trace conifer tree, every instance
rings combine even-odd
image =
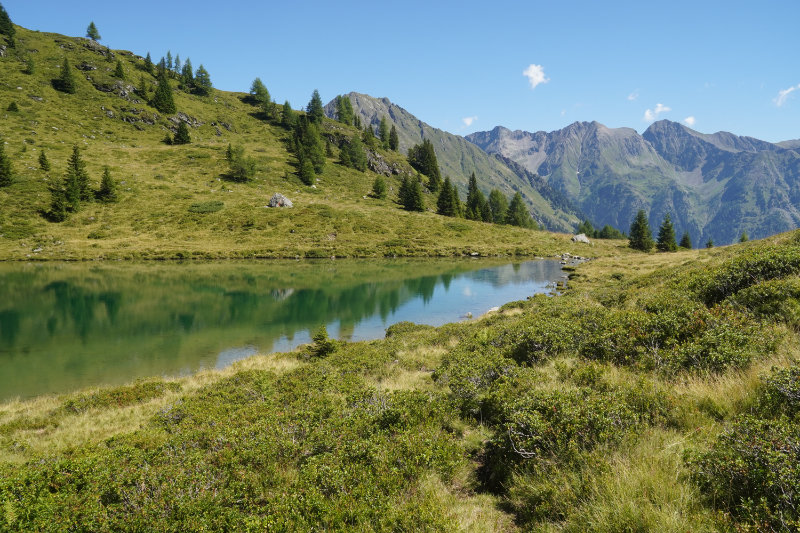
[[[0,187],[5,187],[11,185],[13,181],[13,170],[10,158],[5,152],[5,141],[0,137]]]
[[[181,89],[188,91],[193,87],[194,80],[193,69],[190,58],[187,58],[182,68],[180,80],[180,85]]]
[[[373,150],[377,148],[377,141],[374,134],[374,131],[371,124],[367,124],[364,129],[362,136],[362,140],[367,147]]]
[[[321,173],[325,164],[325,156],[324,147],[319,130],[316,124],[312,123],[307,116],[301,116],[297,121],[294,130],[293,142],[298,158],[302,157],[309,160],[312,163],[315,173]]]
[[[173,71],[175,75],[179,75],[180,74],[182,69],[181,62],[179,55],[180,54],[176,54],[173,65]]]
[[[367,170],[367,159],[362,142],[357,134],[351,138],[350,142],[343,145],[340,156],[342,157],[342,163],[363,172]]]
[[[637,214],[630,228],[629,246],[634,249],[639,250],[644,252],[648,252],[652,249],[654,244],[646,213],[643,209],[640,209]]]
[[[441,175],[433,144],[429,139],[424,139],[422,145],[416,145],[409,149],[408,154],[408,161],[415,169],[429,178],[429,183],[428,187],[431,192],[437,192],[441,184]]]
[[[384,178],[380,175],[378,175],[373,182],[372,195],[376,198],[381,199],[385,199],[387,195],[387,189],[386,184]]]
[[[490,221],[484,218],[487,211],[487,203],[483,193],[478,189],[475,173],[473,172],[470,177],[468,184],[468,191],[467,195],[465,217],[470,220],[483,221]]]
[[[110,171],[108,166],[105,166],[101,181],[101,185],[97,195],[98,199],[101,201],[109,203],[117,201],[116,185],[111,176]]]
[[[310,186],[314,183],[315,179],[315,172],[313,164],[309,158],[305,156],[300,153],[298,158],[299,166],[299,177],[303,183]]]
[[[194,87],[196,94],[203,96],[207,96],[211,93],[213,86],[209,74],[202,64],[201,64],[196,71],[194,79]]]
[[[99,32],[94,22],[92,20],[87,28],[86,37],[91,39],[96,42],[101,39]]]
[[[189,132],[188,127],[184,121],[180,121],[175,134],[172,140],[172,144],[177,145],[189,144],[191,141],[190,133]]]
[[[324,116],[324,109],[319,92],[315,89],[312,94],[311,100],[309,102],[306,110],[310,121],[314,124],[321,124]]]
[[[743,231],[740,237],[739,242],[742,243],[747,242],[749,239],[749,237],[746,231],[743,230]]]
[[[355,114],[353,120],[353,126],[357,129],[361,130],[362,126],[362,122],[359,114]]]
[[[336,113],[337,121],[345,124],[352,125],[354,120],[354,111],[349,97],[345,95],[339,95],[336,99]]]
[[[281,124],[286,128],[290,129],[294,127],[296,120],[296,115],[290,104],[287,99],[282,106],[281,119]]]
[[[144,60],[144,70],[148,73],[152,75],[154,74],[154,66],[151,57],[150,52],[148,51]]]
[[[398,135],[397,130],[394,124],[391,125],[389,136],[389,148],[393,151],[397,151],[399,147],[399,139]]]
[[[168,71],[172,71],[173,67],[173,59],[171,53],[172,52],[168,50],[168,51],[166,55],[166,61],[165,66]]]
[[[63,180],[56,180],[49,188],[51,195],[51,204],[46,216],[50,220],[54,222],[61,222],[67,219],[68,213],[68,203],[66,195],[66,192]]]
[[[35,64],[34,58],[32,56],[28,56],[26,60],[26,65],[24,70],[22,71],[26,74],[30,75],[34,74],[36,69]]]
[[[8,106],[6,109],[9,112],[19,112],[19,108],[17,103],[15,102],[17,101],[12,101]]]
[[[158,84],[150,104],[160,112],[166,114],[174,114],[177,110],[173,96],[172,89],[165,74],[161,73],[158,78]]]
[[[41,150],[38,158],[38,162],[40,166],[40,169],[44,171],[50,171],[51,169],[51,165],[44,151],[45,150]]]
[[[405,175],[399,191],[399,200],[404,209],[410,211],[424,211],[424,202],[420,180],[416,177],[410,179]]]
[[[506,221],[507,224],[535,230],[537,227],[524,203],[524,202],[520,193],[516,192],[509,205]]]
[[[505,224],[508,210],[508,202],[505,196],[497,189],[493,189],[490,193],[488,203],[491,217],[490,221],[496,224]]]
[[[256,163],[255,159],[244,156],[244,148],[240,146],[233,147],[231,148],[229,143],[229,150],[226,151],[226,159],[229,165],[229,178],[235,181],[241,182],[245,182],[254,178],[256,173]]]
[[[710,237],[706,244],[706,248],[708,248],[709,249],[714,247],[714,243],[712,239]]]
[[[379,126],[378,133],[379,131],[379,137],[381,141],[381,145],[383,149],[389,149],[389,128],[388,123],[385,116],[382,116]]]
[[[149,99],[148,92],[148,82],[143,73],[140,77],[139,86],[137,91],[141,97],[145,99]]]
[[[677,251],[677,246],[674,229],[671,220],[670,215],[666,214],[662,223],[659,229],[658,237],[656,247],[659,251],[666,252]]]
[[[686,231],[683,235],[679,244],[680,247],[683,248],[688,249],[692,249],[692,244],[690,236],[688,231]]]
[[[448,176],[444,180],[439,192],[437,200],[437,214],[450,217],[457,217],[459,212],[457,202],[459,202],[457,195],[457,193]]]
[[[4,7],[0,3],[0,34],[7,36],[13,48],[14,37],[15,35],[15,29],[9,16]]]
[[[121,60],[117,60],[116,65],[115,72],[114,70],[113,76],[121,80],[125,80],[125,75],[123,67]]]
[[[76,92],[76,88],[74,79],[69,62],[65,55],[62,62],[60,77],[56,81],[55,85],[58,90],[69,94],[73,94]]]
[[[271,116],[273,104],[272,103],[270,94],[267,88],[263,83],[260,78],[256,77],[251,85],[250,92],[250,96],[257,106],[258,105],[267,116]]]

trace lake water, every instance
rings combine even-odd
[[[0,264],[0,401],[16,397],[25,398],[48,393],[63,393],[94,385],[111,385],[129,382],[141,377],[185,375],[206,368],[220,368],[253,354],[286,351],[310,341],[310,337],[323,323],[331,336],[341,339],[360,340],[383,337],[387,326],[402,321],[439,325],[482,314],[496,306],[550,290],[551,283],[564,278],[558,261],[544,260],[505,264],[483,260],[327,260],[319,261],[218,262],[204,263]]]

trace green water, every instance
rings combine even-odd
[[[534,261],[514,264],[469,260],[441,260],[333,261],[318,261],[125,264],[0,264],[0,400],[71,391],[89,386],[121,384],[141,377],[185,375],[203,368],[219,368],[251,354],[290,350],[306,341],[324,323],[332,337],[356,340],[384,337],[385,327],[402,320],[439,325],[486,312],[489,308],[547,290],[547,284],[563,277],[557,261]]]

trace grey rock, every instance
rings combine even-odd
[[[5,57],[7,48],[5,45],[0,45],[0,57]]]
[[[283,195],[279,193],[275,193],[271,198],[269,202],[269,207],[289,207],[289,208],[293,207],[293,203],[288,198]]]
[[[572,237],[572,241],[578,243],[580,243],[591,244],[591,243],[588,237],[583,233],[579,234],[577,234]]]
[[[92,71],[97,70],[97,67],[91,64],[86,62],[83,62],[76,66],[77,69],[84,71]]]

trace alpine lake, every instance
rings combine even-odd
[[[366,260],[152,263],[0,263],[0,400],[65,393],[92,386],[116,385],[147,377],[187,375],[202,369],[221,368],[250,355],[289,351],[310,341],[315,331],[325,324],[330,337],[353,341],[382,338],[387,327],[402,320],[436,326],[481,315],[493,308],[539,293],[552,292],[555,283],[566,277],[558,260],[538,260],[510,263],[508,259],[389,259],[381,261]]]

